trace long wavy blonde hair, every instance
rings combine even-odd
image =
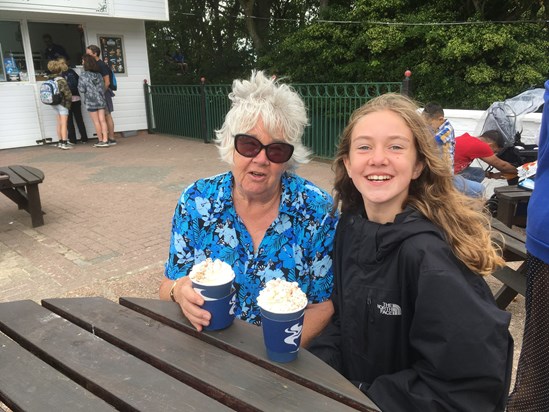
[[[352,114],[348,124],[342,133],[333,167],[335,174],[334,195],[335,207],[341,206],[343,212],[359,213],[364,211],[364,203],[361,195],[348,175],[343,161],[349,156],[352,131],[358,121],[367,114],[384,110],[389,110],[399,115],[413,132],[418,158],[425,166],[419,177],[411,182],[408,195],[403,208],[409,205],[419,211],[442,230],[454,254],[473,272],[483,275],[491,274],[496,268],[504,264],[498,247],[492,242],[490,234],[490,221],[484,210],[483,202],[466,196],[456,190],[450,169],[441,156],[433,135],[418,110],[417,104],[410,99],[399,94],[388,93],[370,100]]]

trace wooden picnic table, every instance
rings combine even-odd
[[[261,328],[236,319],[229,329],[198,333],[182,315],[179,307],[175,302],[138,298],[120,298],[119,304],[100,297],[44,299],[41,304],[28,300],[0,303],[0,401],[17,411],[167,411],[221,411],[226,410],[249,411],[380,411],[373,402],[341,375],[306,350],[301,348],[297,360],[283,364],[272,362],[266,358]]]
[[[31,215],[32,227],[42,226],[44,222],[38,185],[44,181],[44,173],[40,170],[30,166],[12,165],[14,166],[0,167],[0,191],[11,200],[18,205],[18,209],[24,209]]]
[[[491,223],[492,227],[492,240],[501,247],[504,259],[508,262],[521,262],[517,269],[505,266],[495,271],[492,275],[502,282],[502,286],[495,295],[496,303],[501,309],[505,309],[518,294],[525,296],[526,292],[526,265],[527,253],[525,245],[525,236],[521,233],[508,227],[508,226],[496,219],[492,219]]]

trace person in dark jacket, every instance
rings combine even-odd
[[[81,110],[81,101],[78,86],[79,76],[74,69],[70,66],[68,61],[66,61],[68,68],[62,75],[66,80],[72,94],[72,103],[69,112],[67,124],[68,134],[68,139],[70,143],[75,144],[77,143],[77,138],[73,118],[76,123],[80,134],[82,144],[83,143],[87,143],[88,139],[87,133]]]
[[[441,157],[427,125],[412,101],[401,95],[387,94],[372,100],[354,112],[342,136],[335,162],[335,205],[341,205],[342,216],[337,228],[334,246],[334,291],[332,296],[335,312],[330,323],[310,347],[310,351],[331,365],[368,395],[384,412],[503,411],[507,400],[512,366],[513,342],[508,330],[510,314],[497,308],[490,290],[483,278],[504,262],[491,243],[488,219],[471,199],[455,190],[451,171]]]

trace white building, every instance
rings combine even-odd
[[[62,46],[78,69],[86,47],[91,44],[98,45],[108,56],[107,61],[116,75],[119,91],[115,92],[113,117],[116,132],[133,131],[147,128],[143,82],[150,79],[145,30],[145,20],[169,20],[168,0],[0,0],[0,149],[37,145],[35,141],[47,138],[57,140],[55,111],[39,101],[39,91],[47,64],[43,35],[49,34],[54,43]],[[89,137],[93,136],[95,131],[92,123],[84,108],[82,109]]]

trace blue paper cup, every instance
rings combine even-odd
[[[236,290],[232,289],[231,293],[219,299],[206,299],[202,307],[204,309],[211,313],[210,325],[203,329],[208,331],[224,329],[231,325],[235,317],[236,299]]]
[[[304,313],[304,309],[291,313],[275,313],[267,311],[261,308],[262,318],[262,328],[267,355],[270,360],[281,363],[285,363],[295,360],[298,354],[300,344],[303,325]]]
[[[191,279],[192,285],[196,292],[200,294],[204,299],[221,299],[225,297],[231,293],[234,278],[228,282],[220,285],[209,285],[201,284]]]

